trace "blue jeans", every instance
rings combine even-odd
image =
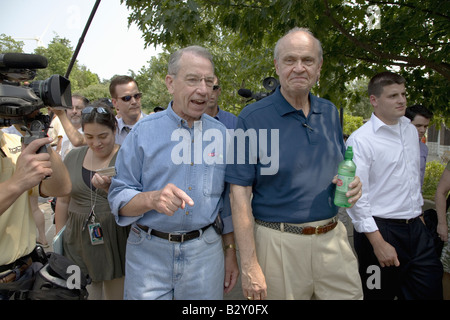
[[[213,227],[208,228],[198,238],[181,243],[173,243],[155,236],[150,235],[151,230],[145,232],[134,224],[131,228],[126,250],[126,270],[124,294],[124,299],[152,300],[156,299],[169,300],[173,299],[182,300],[188,299],[193,300],[223,300],[224,280],[224,256],[222,246],[221,236],[216,233]]]

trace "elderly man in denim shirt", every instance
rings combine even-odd
[[[224,210],[224,189],[226,127],[204,113],[214,82],[214,68],[211,54],[202,47],[192,46],[176,51],[170,58],[166,84],[174,99],[166,110],[146,117],[135,125],[120,150],[116,161],[117,175],[113,178],[109,194],[112,211],[119,225],[131,225],[127,248],[124,299],[223,299],[223,293],[231,290],[236,282],[238,271],[230,209]],[[222,237],[216,230],[220,228],[217,218],[219,214],[223,219]]]

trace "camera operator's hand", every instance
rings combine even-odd
[[[37,154],[38,149],[43,146],[52,142],[52,138],[46,137],[45,138],[37,139],[33,141],[28,145],[22,147],[22,151],[17,160],[15,172],[12,177],[13,181],[19,186],[21,186],[22,192],[30,189],[39,184],[44,179],[51,176],[53,172],[51,166],[50,156],[49,153],[41,153]]]
[[[37,150],[44,145],[51,142],[51,138],[45,137],[47,138],[36,139],[23,149],[20,155],[17,159],[14,172],[10,178],[0,184],[0,188],[2,191],[0,194],[0,215],[8,209],[23,193],[37,185],[47,176],[52,174],[50,155],[47,153],[36,154]]]

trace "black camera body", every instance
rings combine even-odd
[[[53,75],[45,80],[39,80],[29,83],[28,81],[34,79],[36,73],[36,69],[42,69],[47,67],[47,59],[39,55],[20,53],[0,53],[0,127],[8,126],[19,123],[24,124],[23,128],[28,134],[23,138],[25,145],[36,139],[45,137],[49,127],[50,121],[49,117],[39,112],[41,108],[49,106],[58,109],[66,109],[71,108],[72,104],[71,99],[71,88],[69,80],[59,75]],[[21,85],[21,82],[26,82],[28,85]]]

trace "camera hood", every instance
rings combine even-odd
[[[279,84],[279,82],[276,78],[272,77],[268,77],[263,80],[263,85],[266,90],[271,91],[275,90]]]
[[[30,86],[37,95],[42,99],[45,106],[58,107],[67,107],[72,105],[71,98],[71,88],[69,80],[59,75],[52,75],[51,77],[45,80],[38,80],[31,83]]]
[[[54,75],[45,80],[38,80],[31,83],[29,87],[6,84],[0,84],[0,117],[7,118],[14,118],[26,116],[41,108],[48,106],[56,108],[61,108],[65,109],[70,108],[72,104],[71,99],[71,90],[70,81],[59,75]]]

